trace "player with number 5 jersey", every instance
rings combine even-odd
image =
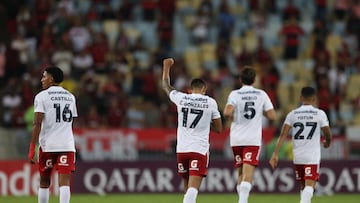
[[[39,149],[38,161],[40,177],[40,187],[38,193],[38,203],[48,203],[49,199],[49,188],[51,184],[51,178],[52,170],[57,169],[59,176],[59,203],[70,203],[70,181],[71,173],[75,171],[75,145],[72,127],[74,117],[77,117],[76,101],[75,96],[59,85],[63,80],[64,77],[61,69],[54,66],[46,68],[41,79],[43,90],[35,96],[34,103],[34,121],[31,141],[29,149],[28,158],[31,163],[35,163],[35,147],[38,142],[40,146]]]
[[[220,113],[218,110],[218,105],[214,99],[206,95],[206,83],[201,79],[197,78],[192,80],[190,85],[191,93],[185,93],[175,90],[170,84],[170,69],[174,62],[173,58],[168,58],[163,60],[163,66],[162,85],[164,90],[167,94],[172,102],[176,104],[178,114],[177,145],[176,149],[177,155],[178,174],[183,177],[185,194],[183,199],[183,203],[195,203],[202,180],[207,174],[209,150],[209,136],[210,130],[219,133],[222,131],[222,125]]]
[[[233,150],[235,166],[238,170],[237,186],[236,187],[239,198],[239,203],[247,203],[252,184],[253,174],[259,162],[259,158],[262,141],[262,120],[264,115],[271,120],[276,120],[276,114],[272,103],[266,92],[252,86],[255,81],[256,73],[253,68],[247,66],[242,69],[240,77],[242,85],[240,89],[233,90],[228,97],[227,103],[224,109],[224,114],[225,118],[231,121],[230,132],[230,144]]]

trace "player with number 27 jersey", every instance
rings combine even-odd
[[[169,95],[171,101],[176,104],[178,113],[179,113],[178,117],[177,140],[178,141],[177,148],[177,153],[188,152],[196,152],[205,155],[209,150],[209,140],[210,124],[213,119],[217,119],[221,118],[216,101],[212,98],[208,96],[196,93],[188,94],[176,90],[172,90]]]
[[[230,137],[230,142],[231,146],[261,146],[262,138],[262,122],[263,112],[274,108],[272,103],[269,97],[263,90],[255,88],[249,85],[243,85],[240,89],[234,90],[231,92],[228,98],[227,104],[234,106],[234,115],[233,120],[231,124]]]
[[[320,109],[316,108],[311,105],[303,105],[298,108],[290,112],[287,116],[284,123],[292,127],[292,138],[294,158],[294,164],[319,164],[321,156],[321,142],[320,144],[321,128],[329,126],[329,122],[327,117],[324,111]]]
[[[71,151],[75,152],[75,147],[73,134],[72,129],[73,117],[77,117],[76,101],[74,95],[65,89],[60,86],[52,86],[44,90],[37,94],[34,100],[34,111],[37,112],[44,113],[45,116],[42,122],[42,129],[40,133],[39,140],[40,145],[43,152],[52,152]]]

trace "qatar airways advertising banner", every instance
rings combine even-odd
[[[146,192],[171,193],[182,192],[182,184],[181,179],[176,172],[176,165],[175,161],[130,161],[128,162],[78,162],[76,171],[72,179],[72,193],[90,193],[102,195],[113,193],[142,193]],[[360,193],[360,163],[357,161],[338,161],[323,161],[320,173],[320,181],[317,185],[317,190],[326,193]],[[0,196],[13,195],[35,195],[38,187],[39,175],[34,166],[24,161],[0,161]],[[298,185],[294,178],[294,172],[291,162],[279,162],[279,167],[275,170],[271,169],[267,162],[261,162],[254,175],[253,188],[252,192],[257,193],[294,193],[298,192]],[[201,186],[201,192],[216,193],[230,193],[235,192],[236,176],[236,172],[231,161],[211,161],[207,176],[204,180]],[[56,195],[58,191],[57,184],[57,178],[55,175],[52,179],[53,184],[50,192]]]

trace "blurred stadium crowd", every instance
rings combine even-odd
[[[281,116],[285,115],[291,108],[297,107],[300,88],[307,84],[317,87],[319,99],[318,106],[327,112],[333,126],[360,125],[360,56],[358,52],[360,44],[360,0],[155,0],[1,0],[0,5],[0,24],[4,31],[0,32],[0,62],[1,126],[8,128],[26,127],[25,115],[32,111],[33,96],[41,89],[40,80],[44,68],[52,63],[63,69],[67,79],[61,84],[75,94],[78,100],[79,119],[75,123],[76,127],[99,128],[148,128],[152,127],[171,128],[176,126],[176,110],[162,91],[159,84],[163,58],[170,56],[175,58],[175,64],[172,72],[173,84],[177,89],[186,91],[190,79],[194,77],[203,77],[208,83],[208,93],[218,101],[220,110],[224,107],[228,93],[239,86],[237,75],[244,65],[250,65],[258,69],[258,78],[256,86],[263,88],[270,96]]]

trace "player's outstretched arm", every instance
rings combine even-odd
[[[270,164],[273,169],[277,167],[278,163],[278,154],[282,145],[286,138],[290,130],[291,126],[284,124],[282,128],[281,133],[277,141],[277,143],[271,158],[269,161]]]
[[[168,96],[170,92],[174,89],[170,84],[170,69],[173,64],[174,64],[174,60],[171,58],[167,58],[163,60],[163,66],[162,83],[162,87],[165,92],[166,92]]]

